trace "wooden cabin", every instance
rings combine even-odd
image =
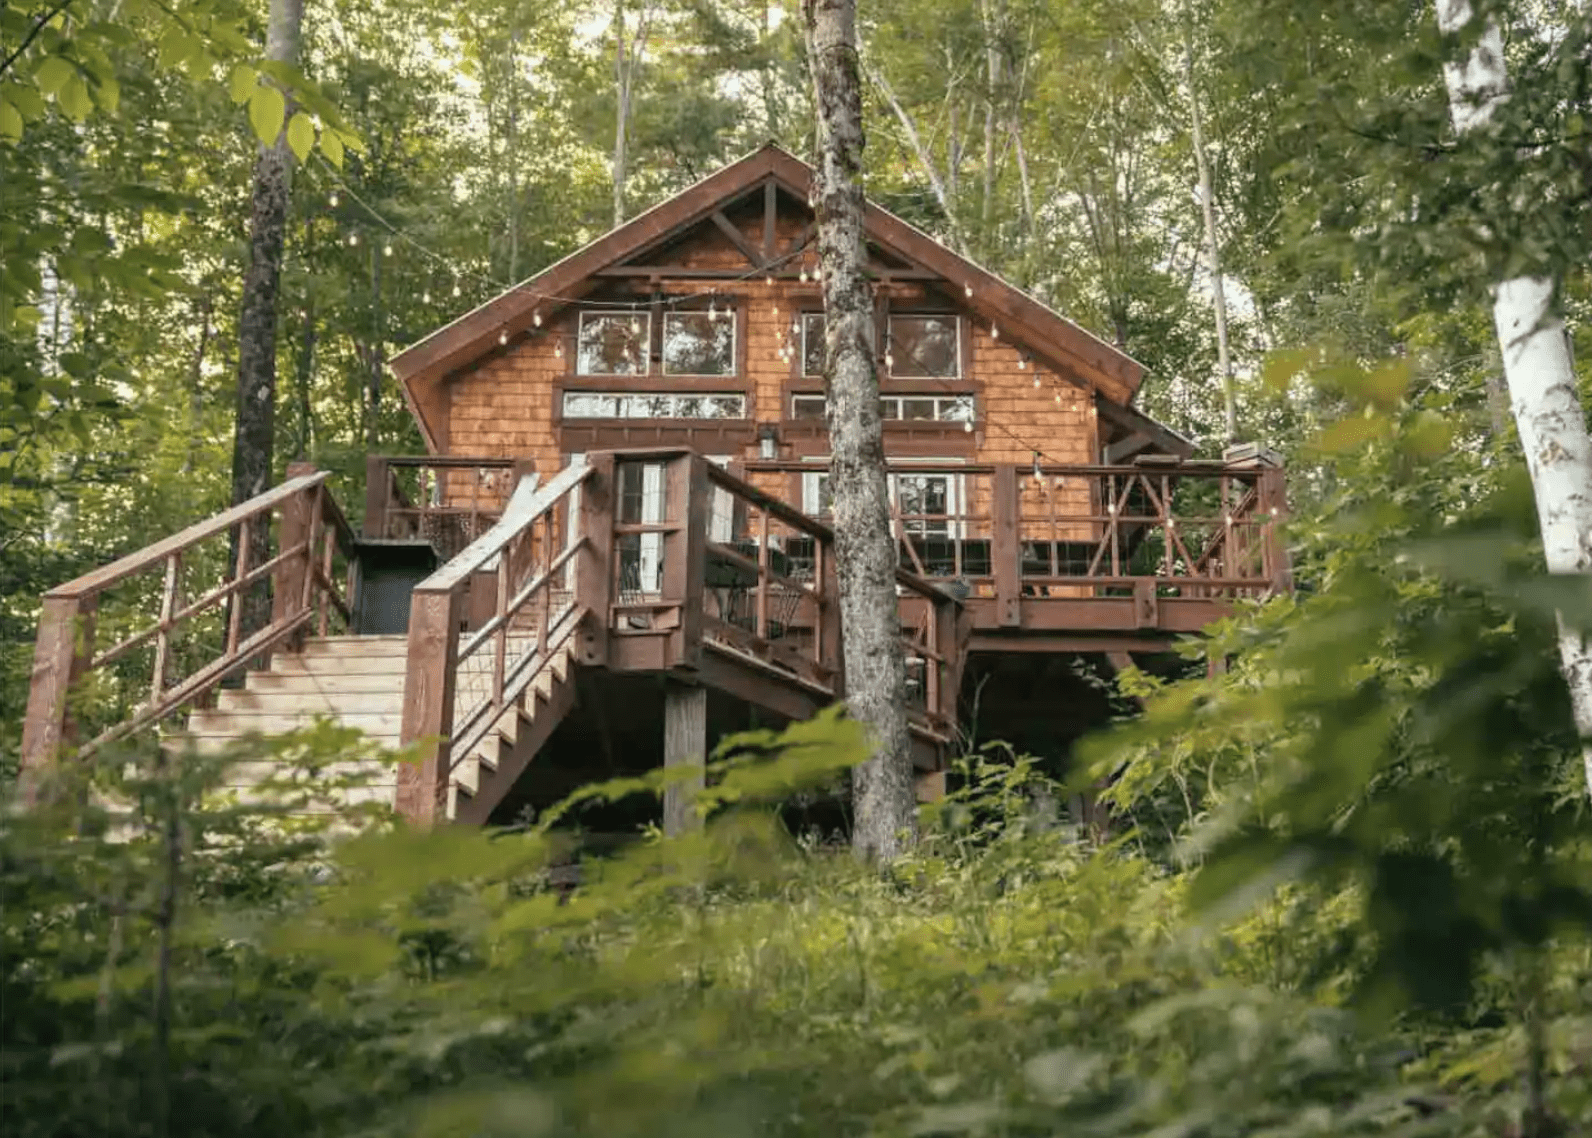
[[[136,650],[151,653],[149,699],[97,733],[107,740],[188,710],[185,731],[215,743],[326,713],[390,742],[422,741],[425,760],[374,791],[414,817],[498,822],[546,805],[582,782],[695,757],[726,731],[802,717],[845,695],[831,533],[828,526],[821,289],[809,166],[772,144],[706,178],[408,348],[392,364],[428,448],[426,456],[370,458],[361,532],[351,530],[317,472],[297,467],[277,490],[46,596],[24,759],[37,766],[71,734],[65,693],[85,673]],[[1224,616],[1234,598],[1289,588],[1288,566],[1276,532],[1285,501],[1281,468],[1267,451],[1246,447],[1221,461],[1193,460],[1191,442],[1133,408],[1143,369],[1127,355],[871,203],[866,220],[882,403],[917,762],[925,795],[942,786],[946,759],[973,734],[1055,754],[1105,714],[1097,691],[1076,675],[1080,654],[1118,666]],[[231,563],[203,597],[216,625],[214,658],[179,676],[168,643],[179,623],[201,611],[181,581],[190,548],[269,521],[278,535],[272,564]],[[144,573],[164,575],[157,620],[128,641],[96,649],[91,617],[104,591]],[[267,575],[274,581],[274,621],[247,638],[225,615],[232,594]],[[238,690],[217,687],[268,651]]]

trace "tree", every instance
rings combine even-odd
[[[1592,442],[1578,397],[1568,334],[1555,305],[1561,282],[1540,272],[1503,275],[1494,285],[1494,315],[1513,414],[1531,476],[1548,570],[1556,574],[1592,574]],[[1500,24],[1487,19],[1463,63],[1445,63],[1444,73],[1455,131],[1463,138],[1486,137],[1497,107],[1507,98],[1508,82]],[[1559,617],[1559,647],[1562,669],[1582,742],[1587,792],[1592,793],[1592,637]],[[1435,0],[1439,29],[1450,35],[1473,34],[1475,13],[1469,0]],[[1511,249],[1517,263],[1529,263],[1529,253]]]
[[[286,122],[269,142],[262,140],[254,171],[251,213],[250,258],[244,279],[239,324],[238,381],[232,471],[233,504],[241,503],[267,490],[272,478],[275,425],[277,310],[292,164]],[[271,0],[265,59],[291,67],[298,59],[304,0]],[[263,609],[264,590],[255,590],[244,602],[244,633],[263,627],[269,616]],[[268,534],[261,530],[250,534],[249,562],[256,566],[266,561]],[[283,99],[279,91],[274,102],[280,108]]]
[[[895,583],[898,554],[891,533],[878,378],[875,368],[874,312],[865,263],[861,175],[864,144],[854,0],[804,0],[803,11],[819,123],[816,204],[825,319],[825,375],[837,570],[841,606],[847,699],[851,714],[872,731],[873,755],[854,770],[854,848],[864,856],[888,861],[898,855],[914,823],[915,802],[905,704],[905,675]]]

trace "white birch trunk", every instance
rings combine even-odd
[[[1552,306],[1556,283],[1548,277],[1526,276],[1496,283],[1494,310],[1510,404],[1530,472],[1549,573],[1592,574],[1592,443],[1578,398],[1567,330]],[[1490,20],[1466,60],[1444,66],[1453,124],[1459,134],[1487,127],[1498,104],[1507,97],[1507,76],[1500,25]],[[1571,629],[1561,617],[1559,624],[1561,670],[1569,691],[1575,722],[1583,740],[1583,757],[1588,790],[1592,793],[1592,639]],[[1465,29],[1476,15],[1469,0],[1436,0],[1438,26],[1451,35]]]
[[[825,372],[837,572],[840,597],[846,697],[850,716],[869,728],[874,755],[853,771],[853,848],[863,857],[887,862],[898,855],[913,836],[916,806],[906,710],[905,669],[895,582],[898,555],[891,527],[874,338],[872,290],[866,276],[861,175],[864,142],[854,0],[802,0],[820,135],[816,199],[826,330]]]

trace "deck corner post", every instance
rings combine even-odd
[[[704,763],[707,749],[707,688],[670,682],[665,690],[664,755],[665,770],[684,765]],[[696,812],[695,801],[697,793],[705,788],[705,771],[699,770],[693,774],[671,782],[664,788],[663,803],[664,833],[670,837],[679,836],[701,825],[702,819]]]
[[[360,534],[367,539],[378,539],[386,537],[386,516],[391,494],[391,472],[387,457],[379,455],[367,455],[365,478],[364,513]]]
[[[689,668],[696,668],[700,661],[703,614],[703,585],[709,524],[710,491],[706,459],[693,453],[687,453],[669,463],[667,470],[666,497],[668,517],[680,519],[665,539],[663,582],[663,599],[679,605],[679,627],[671,638],[675,643],[671,656],[675,664]]]
[[[587,460],[593,471],[581,488],[578,517],[572,520],[584,545],[576,558],[575,601],[589,612],[582,638],[584,662],[592,665],[605,663],[607,659],[614,570],[615,460],[611,451],[590,455]]]
[[[1020,589],[1019,502],[1016,466],[1003,465],[996,468],[994,476],[992,554],[998,617],[1001,627],[1020,627],[1022,622]]]
[[[303,554],[283,561],[274,572],[272,595],[272,624],[289,619],[301,611],[306,585],[311,575],[315,551],[312,547],[315,511],[319,504],[318,494],[319,486],[293,495],[282,503],[278,519],[278,555],[300,544],[306,545]],[[295,461],[288,464],[285,474],[286,481],[318,472],[313,463]],[[288,651],[296,653],[302,645],[302,633],[298,633],[281,646]]]
[[[20,780],[24,804],[33,805],[38,799],[42,772],[56,757],[61,748],[71,740],[70,701],[74,685],[87,670],[92,657],[97,596],[46,596],[43,600],[24,722],[20,759]]]
[[[399,767],[395,810],[412,822],[425,827],[445,818],[450,761],[458,646],[458,632],[464,597],[459,589],[434,592],[416,591],[412,596],[400,741],[403,746],[420,743],[418,762]]]
[[[1292,592],[1292,574],[1287,551],[1280,532],[1280,526],[1284,523],[1287,513],[1285,472],[1280,465],[1267,465],[1260,475],[1258,490],[1258,505],[1264,516],[1263,530],[1264,552],[1267,573],[1274,593]]]

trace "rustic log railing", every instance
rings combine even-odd
[[[593,608],[591,581],[599,579],[590,562],[594,551],[583,526],[581,487],[593,478],[599,466],[583,464],[567,468],[538,489],[533,475],[521,479],[496,524],[414,589],[412,597],[401,740],[421,745],[420,762],[399,772],[398,811],[425,823],[442,817],[452,771],[515,707],[540,672],[581,626],[583,615]],[[496,578],[493,615],[472,632],[464,631],[466,603],[473,579],[484,572]]]
[[[506,458],[459,456],[368,456],[366,462],[365,514],[361,532],[365,539],[392,540],[412,539],[432,542],[442,560],[449,559],[495,524],[522,475],[531,471],[531,465]]]
[[[1279,529],[1286,509],[1283,469],[1277,466],[1170,460],[1129,465],[998,465],[927,462],[892,465],[895,528],[903,565],[930,580],[952,582],[970,597],[993,598],[1002,624],[1018,624],[1022,597],[1175,596],[1217,599],[1288,591],[1292,577]],[[747,462],[748,476],[783,475],[791,482],[821,474],[824,468],[810,462]]]
[[[35,771],[64,747],[74,745],[81,756],[196,704],[231,673],[313,628],[324,636],[334,616],[347,628],[353,587],[352,531],[325,484],[329,473],[295,465],[282,485],[115,562],[48,591],[44,596],[20,757],[24,771]],[[82,742],[91,710],[82,706],[86,687],[113,666],[135,665],[148,662],[147,695],[130,713],[113,715],[116,721]],[[270,622],[251,633],[243,633],[244,592],[269,580],[273,583]],[[259,564],[250,564],[252,539],[275,523],[277,552]],[[221,573],[221,581],[190,599],[189,582],[208,567]],[[98,634],[113,627],[121,636],[115,643],[101,646]],[[105,603],[114,589],[119,611],[110,621]],[[139,623],[138,610],[155,609],[154,623]],[[339,584],[338,559],[345,561],[346,573]],[[191,667],[178,675],[184,659]]]

